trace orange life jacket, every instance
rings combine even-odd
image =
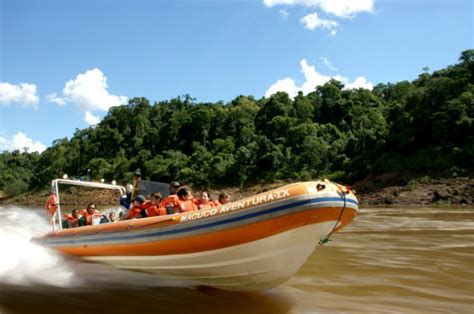
[[[188,200],[184,201],[181,201],[180,204],[180,212],[189,212],[198,210],[198,209],[197,205],[192,202],[192,200]]]
[[[97,210],[93,210],[95,211],[91,214],[88,213],[87,209],[83,209],[82,211],[81,209],[81,214],[86,220],[86,225],[92,225],[93,223],[93,216],[98,215],[100,215],[100,212]]]
[[[157,209],[158,211],[158,207],[157,206],[152,204],[151,201],[146,201],[146,202],[142,204],[141,208],[146,210],[148,218],[149,217],[157,216],[158,214]]]
[[[153,205],[151,206],[150,206],[146,209],[147,213],[148,218],[149,217],[153,217],[158,215],[157,211],[158,209],[158,207]]]
[[[197,206],[199,210],[204,209],[210,208],[214,206],[213,205],[209,200],[206,204],[202,203],[199,199],[196,203]]]
[[[170,195],[166,197],[162,200],[163,207],[168,208],[166,207],[172,206],[173,212],[179,212],[180,207],[180,203],[179,199],[177,195]]]
[[[158,206],[160,207],[156,208],[156,211],[158,216],[162,216],[167,215],[167,212],[165,207],[163,206]]]
[[[221,203],[218,201],[215,200],[211,200],[208,202],[212,204],[212,207],[216,207],[221,206]]]
[[[140,212],[143,208],[141,204],[140,206],[135,206],[131,208],[130,208],[128,216],[128,219],[132,219],[135,218],[136,215],[140,213]]]
[[[50,216],[52,216],[55,214],[58,207],[58,200],[56,194],[52,193],[51,193],[48,198],[45,204],[45,208]]]
[[[80,226],[79,225],[79,219],[74,217],[72,214],[66,214],[62,217],[68,222],[68,226],[71,228]]]
[[[148,217],[158,216],[167,215],[166,208],[160,205],[159,206],[153,205],[146,209]]]
[[[64,214],[63,217],[64,220],[72,220],[74,217],[70,214]]]

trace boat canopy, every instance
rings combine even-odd
[[[126,188],[123,186],[113,184],[109,184],[96,182],[82,181],[66,179],[56,179],[52,181],[52,192],[56,193],[57,199],[57,210],[52,218],[53,226],[53,231],[60,230],[62,229],[62,224],[61,222],[62,218],[60,201],[59,186],[60,184],[64,185],[68,185],[88,187],[94,188],[114,190],[118,190],[121,196],[126,194]]]

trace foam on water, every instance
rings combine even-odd
[[[0,313],[89,313],[94,312],[135,313],[172,312],[215,313],[368,313],[472,313],[474,269],[472,265],[474,254],[474,208],[363,208],[357,218],[341,232],[333,235],[333,241],[318,249],[288,282],[276,288],[256,293],[235,293],[200,287],[173,279],[161,278],[151,274],[125,271],[106,265],[85,263],[78,259],[65,257],[31,244],[29,240],[33,234],[48,232],[47,217],[42,210],[15,207],[9,208],[0,207]],[[52,285],[62,285],[67,287],[42,287],[44,283]]]
[[[75,276],[73,271],[62,256],[48,249],[30,242],[32,236],[48,232],[51,228],[47,223],[47,218],[38,211],[34,211],[18,207],[2,207],[0,213],[0,250],[1,254],[0,263],[0,284],[6,284],[23,286],[44,285],[48,285],[64,287],[69,287],[79,284],[78,278]]]

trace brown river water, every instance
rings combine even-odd
[[[317,249],[300,270],[285,284],[269,290],[251,293],[227,292],[146,274],[122,271],[106,266],[87,263],[60,255],[29,243],[30,236],[49,230],[42,210],[13,207],[0,207],[0,313],[221,313],[474,313],[474,208],[461,207],[431,208],[414,207],[406,208],[364,208],[350,226],[332,237],[332,241]]]

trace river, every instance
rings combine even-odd
[[[146,274],[122,271],[103,265],[84,263],[76,259],[63,256],[29,243],[30,236],[49,230],[43,210],[14,207],[0,207],[0,313],[149,313],[153,312],[170,313],[346,313],[474,313],[474,208],[367,208],[362,210],[353,223],[341,232],[333,235],[332,241],[317,249],[300,270],[287,283],[270,290],[253,293],[239,293],[222,291]]]

